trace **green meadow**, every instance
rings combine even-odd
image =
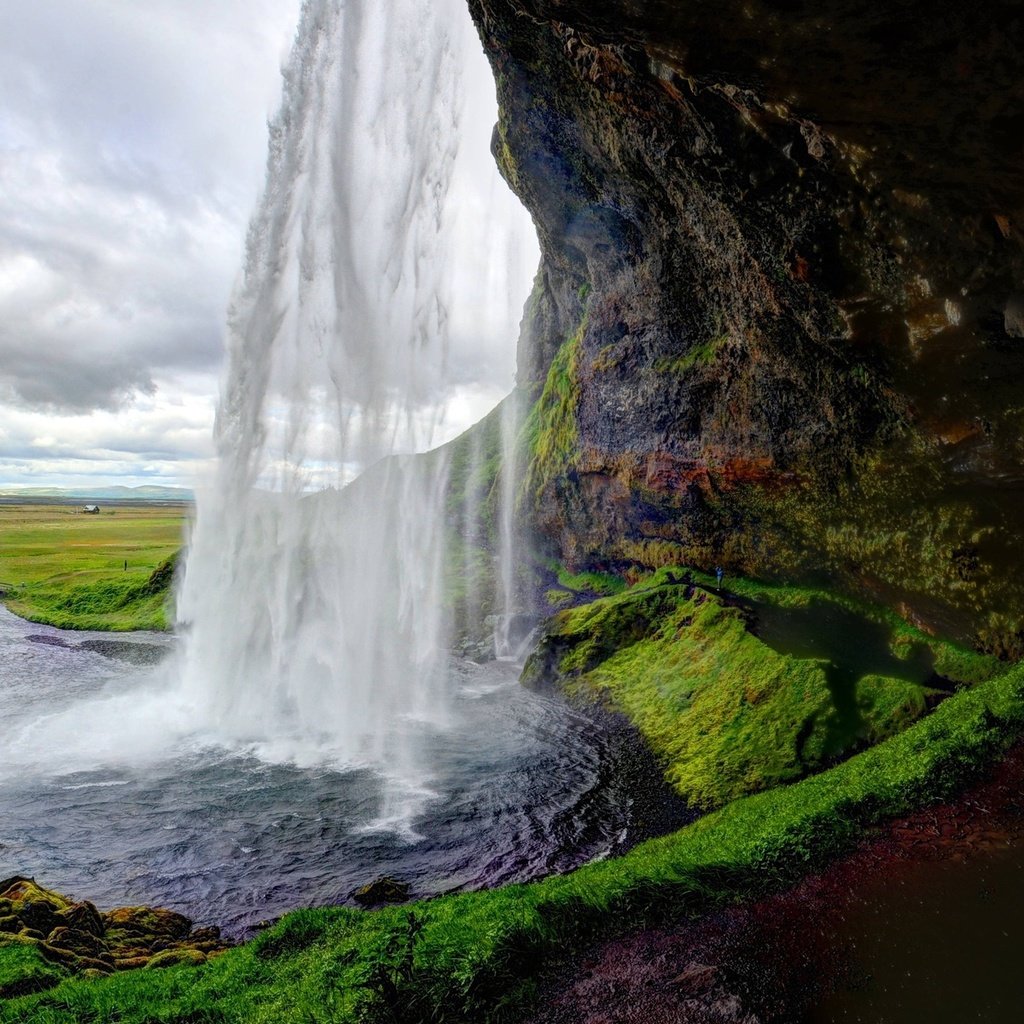
[[[181,547],[189,505],[147,505],[139,503],[102,506],[99,514],[84,514],[79,505],[0,505],[0,592],[7,607],[16,614],[30,620],[69,629],[113,630],[164,629],[168,626],[168,598],[174,558]]]

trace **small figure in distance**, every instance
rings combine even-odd
[[[123,571],[127,572],[127,560],[125,560],[124,563],[124,569]]]
[[[723,581],[724,574],[724,570],[721,566],[717,566],[715,570],[715,574],[718,588],[721,589]]]

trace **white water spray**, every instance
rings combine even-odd
[[[400,777],[422,777],[408,729],[408,719],[444,718],[446,640],[440,586],[444,556],[444,459],[407,459],[394,454],[421,450],[435,438],[452,385],[446,374],[456,288],[467,278],[492,284],[468,298],[483,331],[497,326],[511,343],[521,264],[509,268],[506,241],[525,227],[521,209],[513,226],[492,219],[486,239],[472,240],[458,183],[484,168],[494,176],[487,153],[470,155],[471,170],[459,161],[468,90],[463,74],[469,65],[490,76],[462,1],[306,0],[295,49],[286,70],[283,108],[272,126],[266,191],[250,230],[244,279],[230,315],[227,372],[216,430],[218,469],[212,487],[202,494],[178,608],[187,633],[181,669],[189,701],[217,734],[275,759],[321,758],[374,765]],[[503,266],[489,272],[475,258],[485,244]],[[501,213],[507,218],[515,203],[506,195]]]

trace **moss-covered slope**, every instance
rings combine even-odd
[[[366,912],[343,909],[296,911],[252,942],[200,967],[124,973],[105,979],[67,981],[43,993],[0,1001],[0,1021],[12,1024],[56,1024],[118,1020],[124,1024],[278,1024],[282,1022],[455,1022],[477,1024],[507,1020],[531,997],[531,978],[551,956],[572,948],[597,932],[686,913],[783,885],[815,865],[849,848],[870,824],[953,793],[982,770],[1024,731],[1024,668],[1018,667],[977,686],[954,694],[926,718],[892,738],[808,779],[736,801],[670,836],[648,842],[621,859],[593,864],[567,875],[524,886],[440,898],[411,908]],[[20,972],[44,969],[16,946],[0,946],[0,979],[16,984]]]
[[[719,806],[739,796],[795,780],[907,727],[957,688],[988,678],[999,670],[999,662],[924,635],[882,609],[854,605],[819,592],[730,580],[728,591],[714,589],[712,579],[683,569],[664,569],[625,592],[555,614],[523,673],[528,685],[554,685],[577,700],[603,700],[629,717],[663,761],[668,778],[682,796],[697,807]]]

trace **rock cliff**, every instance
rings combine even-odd
[[[543,256],[520,341],[518,381],[526,403],[523,508],[535,527],[538,552],[572,570],[632,573],[666,564],[714,565],[765,577],[831,577],[849,589],[881,599],[924,628],[971,639],[981,649],[1014,657],[1024,648],[1021,497],[1024,492],[1024,77],[1020,73],[1024,23],[1018,5],[865,4],[856,0],[700,3],[689,0],[468,0],[497,80],[500,114],[492,146],[501,171],[534,216]]]

